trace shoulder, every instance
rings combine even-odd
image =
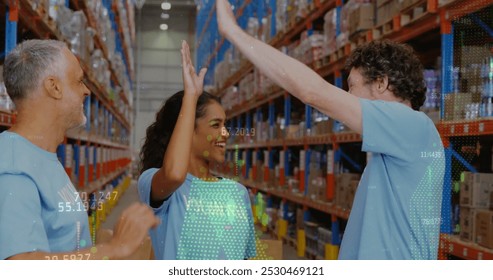
[[[0,152],[2,159],[0,162],[0,172],[4,170],[12,168],[15,162],[14,159],[15,159],[13,155],[15,146],[14,147],[15,139],[12,138],[12,135],[6,132],[2,132],[4,133],[0,133]]]
[[[413,128],[422,128],[434,124],[429,117],[421,111],[417,111],[405,105],[398,102],[393,102],[378,100],[359,99],[362,107],[362,114],[363,120],[370,119],[391,124],[398,124],[404,127],[409,124]],[[410,127],[406,127],[408,130]]]
[[[138,184],[139,186],[147,184],[149,184],[153,181],[152,180],[153,177],[159,169],[157,168],[151,168],[146,170],[141,174],[140,175],[138,179]]]
[[[20,174],[0,173],[0,196],[5,198],[14,199],[17,197],[21,199],[39,198],[37,185],[32,178],[24,174]]]

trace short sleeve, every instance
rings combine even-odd
[[[413,110],[407,106],[396,102],[376,101],[360,99],[362,110],[362,125],[363,131],[362,136],[363,140],[362,147],[362,151],[379,153],[398,158],[405,161],[410,161],[415,156],[419,156],[416,152],[424,147],[431,136],[429,127],[432,123],[431,120],[421,113]]]
[[[253,215],[252,210],[252,206],[250,198],[247,190],[243,187],[244,189],[244,201],[247,213],[249,228],[249,238],[245,254],[245,258],[247,259],[251,258],[256,257],[257,254],[256,249],[256,237],[254,223]]]
[[[152,208],[151,205],[151,193],[152,181],[153,177],[159,169],[155,168],[150,168],[141,174],[138,180],[138,190],[140,201],[150,206],[153,210],[156,214],[166,210],[169,206],[171,199],[165,200],[161,206],[157,208]]]
[[[37,187],[33,181],[28,177],[23,175],[1,174],[0,177],[0,259],[5,259],[17,254],[38,251],[50,252],[49,244],[41,215],[42,211],[41,203]]]

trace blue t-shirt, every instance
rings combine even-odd
[[[161,223],[157,228],[150,231],[151,238],[156,259],[173,260],[219,260],[224,259],[231,260],[246,259],[256,256],[256,248],[254,226],[249,195],[245,187],[232,180],[224,179],[217,181],[206,182],[188,173],[185,182],[158,208],[153,209],[156,215],[161,218]],[[159,169],[151,168],[142,173],[139,179],[138,186],[141,201],[150,205],[151,184],[153,176]]]
[[[38,251],[43,251],[49,253],[75,251],[91,245],[87,213],[75,189],[55,153],[51,153],[36,146],[18,134],[6,131],[0,134],[0,259],[5,259],[17,254]]]
[[[362,151],[371,152],[371,158],[364,171],[357,190],[340,249],[339,259],[436,259],[438,251],[443,181],[445,165],[444,149],[439,135],[434,124],[424,113],[415,111],[404,105],[396,102],[374,101],[361,99],[363,138]]]

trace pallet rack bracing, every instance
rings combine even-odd
[[[132,41],[135,35],[131,28],[135,27],[132,1],[128,0],[109,1],[73,0],[59,1],[1,0],[5,8],[0,11],[5,18],[5,47],[2,53],[2,58],[13,49],[21,38],[29,38],[54,39],[64,41],[79,59],[85,74],[85,83],[91,92],[90,96],[86,98],[84,108],[88,122],[84,128],[67,131],[64,143],[57,148],[58,157],[75,186],[89,205],[90,224],[95,233],[99,225],[122,192],[128,187],[131,158],[129,143],[132,119],[132,97],[133,60]],[[12,108],[0,109],[0,130],[6,130],[15,123],[16,115]],[[69,30],[60,28],[65,24],[63,17],[67,20],[68,15],[72,24],[78,26],[78,30]],[[82,38],[82,42],[74,41],[75,37]],[[92,67],[97,63],[99,68]]]
[[[343,227],[351,209],[337,207],[337,195],[340,190],[336,182],[341,166],[355,173],[363,168],[366,161],[364,155],[357,151],[360,136],[335,125],[337,133],[327,127],[319,128],[320,122],[315,123],[313,109],[304,105],[276,86],[270,85],[263,88],[262,94],[249,96],[231,106],[227,106],[228,128],[233,139],[228,147],[228,162],[237,162],[237,165],[217,166],[217,171],[228,176],[237,176],[242,183],[251,188],[254,193],[262,193],[267,196],[267,204],[271,206],[274,202],[281,201],[281,220],[289,215],[286,201],[298,206],[304,211],[302,218],[306,221],[320,212],[330,214],[324,217],[332,230],[331,251],[323,257],[335,258],[340,239],[339,232]],[[392,14],[387,22],[350,34],[350,39],[337,47],[331,54],[326,54],[321,58],[307,64],[338,87],[343,87],[343,63],[348,54],[358,45],[377,38],[387,38],[401,42],[419,44],[420,40],[429,40],[431,34],[439,39],[436,48],[440,56],[439,70],[442,74],[440,89],[441,97],[440,111],[433,112],[437,121],[437,127],[443,139],[447,163],[443,194],[440,250],[439,258],[444,259],[451,256],[468,259],[491,259],[493,250],[460,240],[454,234],[454,221],[450,218],[453,214],[453,178],[452,169],[459,165],[464,170],[476,171],[462,151],[455,151],[452,143],[478,136],[487,137],[492,135],[489,120],[483,118],[463,121],[453,120],[444,120],[445,102],[457,90],[451,87],[456,79],[454,71],[457,36],[454,32],[455,23],[460,19],[469,18],[487,34],[491,37],[491,29],[477,14],[493,6],[487,1],[452,1],[422,0],[418,1],[404,1],[403,5]],[[257,18],[260,31],[254,34],[260,36],[266,25],[262,17],[272,17],[266,22],[270,27],[271,36],[266,41],[278,49],[291,44],[299,38],[317,32],[320,28],[323,16],[333,8],[336,19],[335,36],[340,36],[344,24],[340,21],[347,1],[315,1],[306,1],[306,9],[288,21],[285,29],[276,26],[276,20],[283,11],[274,1],[252,1],[244,4],[243,9],[236,10],[240,23],[243,18]],[[202,28],[198,31],[198,64],[213,66],[221,65],[221,60],[231,59],[231,53],[224,49],[224,42],[217,32],[217,25],[214,21],[214,5],[204,1],[198,16],[198,23],[202,18]],[[259,75],[250,63],[240,59],[226,75],[220,75],[221,82],[208,80],[219,96],[228,97],[228,91],[241,95],[242,80],[251,75]],[[310,190],[311,161],[314,156],[319,157],[322,153],[325,178],[325,189],[322,194],[327,201],[313,201],[309,196],[314,194]],[[303,124],[298,134],[287,135],[292,111],[302,112],[296,118]],[[288,180],[293,181],[293,166],[295,164],[299,186],[290,188]],[[286,236],[286,219],[278,229],[279,236]],[[387,1],[376,1],[376,10],[391,4]],[[276,127],[282,126],[284,130],[276,134]],[[429,62],[435,58],[428,58],[423,54],[423,58]],[[263,132],[267,137],[256,137]],[[238,7],[237,1],[229,1]],[[208,36],[216,40],[207,41]],[[259,181],[259,173],[263,173]]]

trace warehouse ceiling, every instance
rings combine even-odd
[[[134,47],[137,73],[139,72],[139,60],[141,63],[141,76],[137,78],[134,87],[134,95],[140,94],[140,100],[134,104],[139,107],[141,112],[156,112],[160,107],[165,99],[177,91],[182,89],[180,57],[180,48],[182,40],[186,40],[190,43],[193,53],[194,49],[196,5],[193,0],[146,0],[141,10],[141,18],[139,21],[139,10],[136,11],[137,31],[142,35],[137,37],[137,46],[140,41],[140,48],[142,52],[141,60],[138,57],[138,46]],[[163,1],[171,4],[171,9],[167,10],[163,10],[162,5]],[[140,92],[137,91],[137,84],[140,84]]]
[[[143,5],[154,6],[160,5],[164,2],[169,2],[172,6],[181,7],[190,7],[195,8],[196,5],[195,4],[193,0],[166,0],[168,1],[162,0],[146,0]]]

